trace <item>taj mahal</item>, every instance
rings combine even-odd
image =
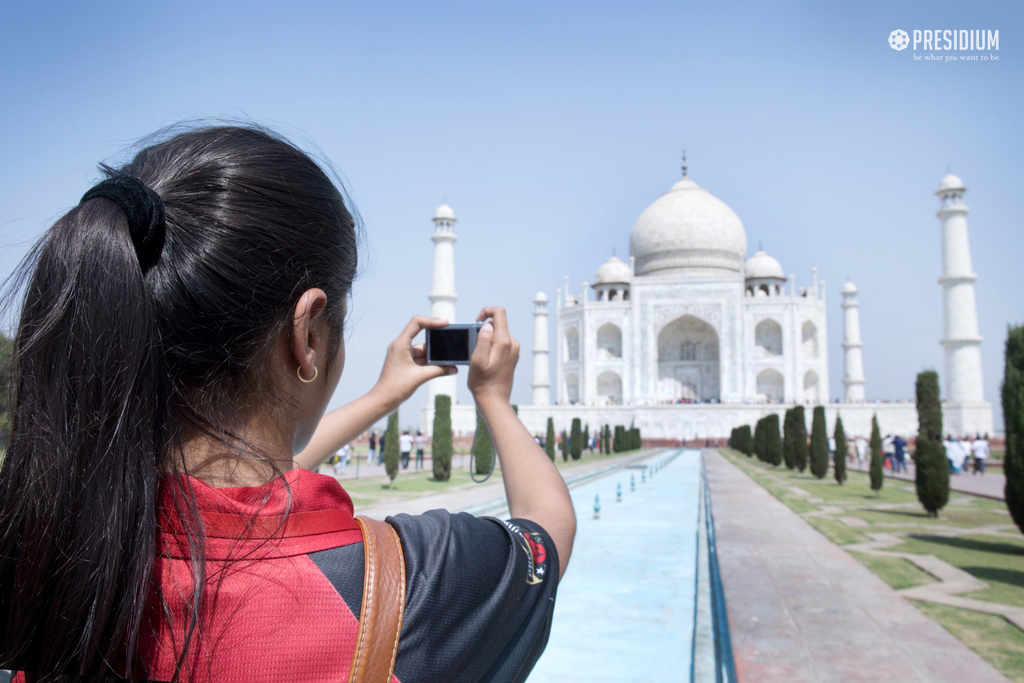
[[[543,433],[550,416],[560,432],[577,416],[594,429],[603,424],[639,426],[645,439],[713,439],[726,437],[734,426],[753,423],[771,411],[781,415],[791,404],[825,405],[830,432],[839,414],[849,435],[868,435],[872,416],[877,415],[882,433],[917,434],[917,415],[914,403],[868,403],[866,398],[857,286],[847,281],[838,292],[843,313],[844,395],[840,402],[829,401],[827,286],[814,267],[808,284],[800,285],[773,256],[760,249],[749,256],[744,224],[732,209],[689,177],[684,157],[681,178],[641,213],[632,228],[628,263],[614,255],[597,268],[593,283],[585,282],[574,290],[567,276],[554,297],[554,340],[550,339],[550,298],[541,290],[534,298],[532,405],[519,405],[519,417],[533,434]],[[942,179],[937,193],[943,258],[939,283],[943,292],[945,368],[941,372],[946,430],[960,434],[992,431],[992,406],[984,401],[978,328],[963,182],[951,172]],[[435,212],[433,284],[429,296],[433,315],[455,321],[455,212],[445,203]],[[429,400],[421,412],[421,427],[430,434],[436,394],[456,395],[456,377],[442,377],[429,383]],[[456,433],[469,433],[476,427],[474,406],[452,404],[452,425]],[[554,345],[554,382],[550,376],[551,341]]]

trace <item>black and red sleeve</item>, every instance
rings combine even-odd
[[[398,515],[388,519],[400,535],[405,555],[407,582],[406,607],[394,674],[403,683],[434,683],[492,681],[502,683],[524,681],[545,647],[549,634],[558,578],[558,558],[553,542],[541,526],[527,520],[504,521],[436,510],[418,516]]]

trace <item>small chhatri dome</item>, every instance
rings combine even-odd
[[[598,268],[594,285],[609,284],[624,284],[629,283],[631,274],[629,265],[614,255]]]
[[[939,193],[956,190],[964,190],[966,189],[961,179],[950,172],[941,180],[940,184]]]
[[[851,281],[847,281],[842,288],[841,293],[845,295],[850,295],[857,294],[858,290],[855,284]]]
[[[729,206],[698,185],[688,176],[684,176],[640,215],[633,228],[630,240],[630,253],[636,260],[636,275],[645,275],[661,271],[692,272],[741,271],[747,249],[746,233],[741,221]]]
[[[745,279],[774,279],[785,280],[785,274],[779,261],[762,250],[759,250],[745,262]]]
[[[543,291],[538,291],[534,298],[534,303],[548,303],[548,298]]]
[[[434,216],[434,220],[448,220],[455,221],[456,219],[453,209],[445,202],[440,206],[437,209]]]

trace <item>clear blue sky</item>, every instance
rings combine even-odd
[[[806,285],[813,265],[828,283],[831,396],[841,395],[842,331],[838,289],[848,276],[859,285],[868,395],[881,398],[911,397],[915,373],[927,367],[942,371],[940,249],[935,190],[948,165],[966,181],[987,397],[997,405],[1006,325],[1024,322],[1022,150],[1022,16],[1017,3],[888,2],[832,3],[417,3],[293,2],[9,3],[0,31],[0,273],[10,273],[35,238],[97,179],[95,164],[164,125],[193,117],[244,117],[276,127],[308,148],[316,145],[341,174],[365,223],[364,270],[355,288],[346,373],[333,404],[352,399],[373,385],[386,344],[412,314],[429,312],[432,212],[445,197],[458,213],[457,280],[459,317],[467,321],[486,303],[508,307],[514,334],[530,348],[532,297],[539,288],[552,296],[566,274],[577,289],[613,251],[627,255],[630,229],[638,214],[678,178],[680,148],[687,148],[692,178],[731,206],[746,226],[751,253],[760,242]],[[999,29],[999,61],[915,62],[912,48],[896,53],[885,41],[895,29]],[[513,400],[529,403],[530,355],[521,359]],[[417,394],[402,410],[402,424],[416,425],[424,394]]]

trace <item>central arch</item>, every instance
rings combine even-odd
[[[662,401],[677,401],[682,400],[703,401],[718,400],[720,396],[719,336],[711,325],[691,315],[684,315],[665,326],[658,335],[658,398]]]

